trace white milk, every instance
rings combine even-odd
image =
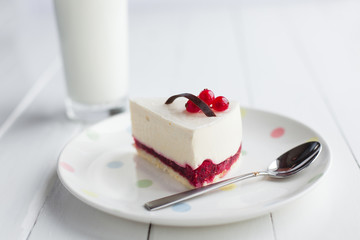
[[[72,101],[78,103],[87,105],[108,104],[125,99],[127,95],[128,85],[128,31],[127,0],[54,0],[62,51],[68,94]]]

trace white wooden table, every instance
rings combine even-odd
[[[64,114],[64,84],[52,4],[51,0],[0,0],[0,239],[154,239],[273,239],[277,240],[300,239],[314,240],[321,239],[360,239],[360,5],[360,1],[256,0],[152,0],[130,0],[130,65],[131,81],[130,96],[150,96],[201,90],[206,87],[238,100],[245,106],[268,110],[297,119],[319,132],[327,141],[331,149],[332,164],[328,173],[316,188],[301,198],[267,215],[246,221],[218,226],[194,228],[160,226],[134,222],[112,216],[92,208],[71,195],[61,184],[56,173],[57,157],[67,141],[85,127],[83,123],[69,121]]]

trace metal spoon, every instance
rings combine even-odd
[[[322,148],[320,143],[315,141],[307,142],[295,147],[281,155],[276,160],[271,163],[266,171],[253,172],[232,178],[212,184],[202,187],[190,190],[169,196],[148,202],[144,205],[146,209],[150,211],[155,210],[161,209],[186,200],[190,199],[208,192],[225,186],[242,180],[254,177],[261,176],[267,176],[271,178],[285,178],[297,173],[302,170],[308,166],[316,159]]]

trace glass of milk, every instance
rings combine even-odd
[[[56,16],[57,20],[65,74],[67,90],[67,98],[66,102],[67,114],[69,118],[89,121],[98,120],[117,113],[124,111],[127,102],[128,84],[128,15],[127,0],[54,0]]]

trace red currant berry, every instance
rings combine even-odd
[[[205,102],[206,104],[210,106],[213,102],[215,98],[215,97],[214,93],[211,90],[205,89],[199,94],[199,98]]]
[[[224,111],[229,108],[229,103],[228,99],[222,96],[219,96],[215,98],[213,102],[213,106],[212,106],[214,110],[219,111]]]
[[[191,113],[196,113],[200,111],[200,109],[197,105],[192,102],[193,101],[188,100],[186,104],[185,105],[187,111]]]

